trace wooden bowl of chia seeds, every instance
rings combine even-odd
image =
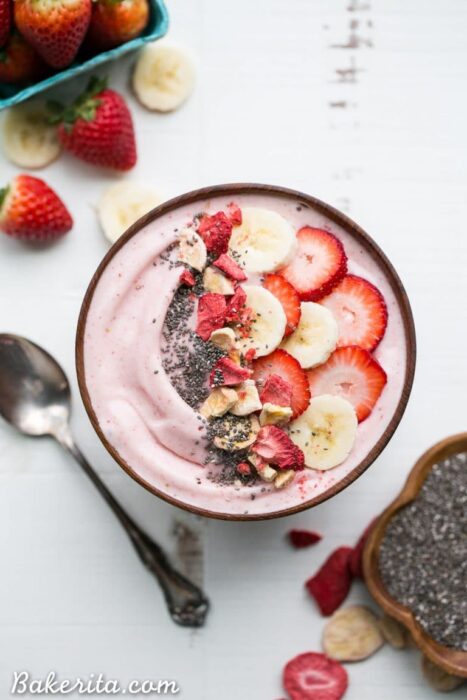
[[[467,678],[467,536],[467,432],[441,440],[422,455],[413,468],[400,494],[379,517],[370,534],[364,552],[364,569],[366,582],[371,595],[387,614],[402,623],[411,633],[415,643],[432,662],[450,674]]]

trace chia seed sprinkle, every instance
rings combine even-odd
[[[415,500],[396,514],[390,522],[381,544],[379,562],[381,577],[389,594],[412,611],[419,624],[433,639],[446,646],[467,652],[467,453],[460,453],[434,465]]]

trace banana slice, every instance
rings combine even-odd
[[[48,123],[48,112],[44,106],[33,103],[27,104],[11,108],[7,113],[3,125],[3,147],[5,154],[10,161],[21,168],[38,169],[45,167],[52,162],[59,156],[61,149],[57,136],[56,129]]]
[[[325,306],[312,302],[301,302],[301,315],[298,327],[280,346],[294,357],[304,369],[312,368],[325,362],[336,347],[339,334],[337,323],[332,313]]]
[[[253,310],[247,337],[238,337],[237,348],[244,354],[252,347],[256,352],[256,357],[267,355],[277,348],[283,337],[286,325],[286,317],[282,306],[276,297],[262,286],[250,285],[244,285],[243,288],[246,294],[246,306]]]
[[[155,190],[142,184],[129,181],[123,181],[112,185],[105,190],[100,199],[97,208],[98,219],[104,234],[110,243],[114,243],[128,228],[132,224],[142,216],[162,202],[162,197]]]
[[[202,239],[196,232],[189,228],[184,228],[179,236],[179,260],[185,263],[198,271],[202,272],[206,264],[207,258],[207,250],[204,242]]]
[[[210,266],[205,269],[203,277],[203,285],[206,291],[226,295],[233,295],[235,290],[232,281],[227,278],[222,272],[211,266]]]
[[[322,471],[330,469],[343,462],[351,451],[356,435],[358,422],[354,408],[348,401],[339,396],[327,395],[321,395],[311,399],[309,407],[301,416],[290,424],[290,436],[294,443],[300,447],[305,454],[305,466]]]
[[[285,264],[291,259],[296,247],[296,239],[294,231],[288,221],[275,212],[267,209],[252,207],[242,208],[242,221],[241,225],[234,227],[232,233],[229,244],[230,251],[233,256],[247,272],[271,272]]]
[[[173,111],[182,105],[192,93],[195,81],[195,72],[192,60],[182,48],[160,42],[146,46],[141,52],[132,75],[132,83],[133,89],[139,101],[149,110],[164,112]]]
[[[382,646],[384,641],[378,626],[378,621],[375,615],[368,609],[363,606],[355,605],[336,611],[325,627],[323,635],[323,648],[328,657],[340,661],[358,661],[368,658]]]
[[[259,422],[257,416],[253,415],[245,417],[236,417],[228,415],[218,420],[214,427],[215,434],[213,441],[217,448],[228,451],[236,451],[245,449],[255,442],[257,434],[260,428]]]

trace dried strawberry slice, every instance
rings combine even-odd
[[[235,363],[234,361],[227,357],[222,357],[217,362],[210,375],[210,386],[231,386],[239,384],[247,379],[249,379],[252,371]]]
[[[352,548],[348,547],[340,547],[333,552],[314,576],[307,581],[305,585],[309,593],[315,600],[323,616],[330,616],[345,600],[349,592],[353,576],[350,567],[350,557],[352,553]]]
[[[217,255],[227,253],[229,241],[232,231],[232,222],[229,220],[224,212],[220,211],[211,216],[205,215],[201,218],[198,227],[198,231],[204,242],[208,251]]]
[[[241,225],[242,221],[242,214],[241,210],[239,206],[232,202],[227,206],[228,214],[229,219],[233,226],[237,226]]]
[[[202,339],[206,341],[210,338],[212,331],[216,330],[223,327],[225,322],[227,307],[226,301],[223,295],[215,293],[207,293],[199,298],[198,304],[196,332]]]
[[[325,654],[311,652],[298,655],[286,664],[283,673],[283,685],[292,700],[341,700],[348,686],[348,676],[346,671],[340,663],[328,658]]]
[[[180,283],[190,287],[194,286],[196,282],[194,277],[192,273],[187,269],[184,269],[181,274],[179,279]]]
[[[282,469],[292,469],[298,471],[304,469],[304,457],[303,453],[292,441],[285,431],[274,425],[266,425],[261,428],[258,434],[255,442],[251,449],[268,463],[273,464]]]
[[[272,374],[267,377],[260,395],[260,399],[262,403],[270,403],[275,405],[289,407],[291,406],[293,389],[291,384],[277,374]]]
[[[213,265],[222,271],[222,272],[233,280],[239,282],[247,280],[247,276],[243,269],[241,268],[235,260],[228,255],[224,253],[217,258],[213,263]]]
[[[302,529],[291,529],[288,534],[288,538],[292,546],[298,549],[308,547],[313,545],[317,543],[322,540],[322,535],[316,532]]]

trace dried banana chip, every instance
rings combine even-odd
[[[435,664],[424,655],[422,658],[422,669],[423,675],[429,686],[435,690],[441,692],[450,692],[461,686],[466,681],[463,678],[449,674]]]
[[[395,649],[405,649],[409,644],[409,633],[407,629],[395,619],[385,614],[378,621],[379,628],[385,640]]]
[[[356,661],[366,659],[375,652],[383,645],[384,641],[378,625],[378,621],[375,615],[365,607],[356,605],[347,607],[339,610],[334,614],[324,628],[323,641],[323,649],[330,658],[341,661]]]

